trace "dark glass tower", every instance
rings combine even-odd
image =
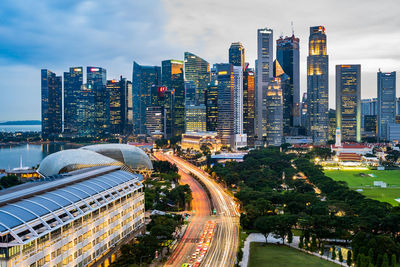
[[[45,138],[57,135],[62,132],[62,76],[56,76],[56,74],[47,69],[41,69],[41,106],[42,128],[42,137]]]
[[[255,81],[254,70],[247,67],[243,73],[243,129],[245,134],[247,134],[248,143],[249,147],[254,145],[255,130],[254,132],[255,124]]]
[[[382,141],[388,140],[387,131],[388,124],[395,123],[396,119],[396,110],[395,106],[396,102],[396,72],[384,73],[380,71],[377,74],[377,109],[378,115],[377,119],[378,133],[378,139]]]
[[[328,140],[328,133],[329,119],[328,115],[329,109],[328,96],[329,98],[328,66],[327,44],[325,30],[324,26],[317,26],[313,27],[310,27],[309,48],[309,55],[307,58],[307,97],[308,103],[307,107],[308,115],[308,130],[313,139],[314,144],[325,144]]]
[[[167,132],[167,137],[178,136],[184,133],[185,125],[184,116],[185,118],[185,96],[184,69],[184,62],[177,60],[166,60],[162,62],[162,85],[167,87],[168,91],[173,95],[172,117],[173,127],[171,135]]]
[[[210,80],[210,67],[208,62],[192,53],[186,52],[184,54],[184,71],[185,83],[187,87],[187,91],[190,91],[194,89],[194,99],[192,94],[187,95],[186,99],[190,101],[191,103],[196,105],[205,104],[205,91]]]
[[[126,94],[127,90],[126,87],[127,83],[125,78],[120,77],[119,81],[115,80],[111,80],[107,81],[107,88],[109,92],[110,96],[110,133],[115,134],[123,134],[126,123],[127,115],[126,98]]]
[[[240,42],[234,42],[236,43],[232,43],[229,49],[229,63],[235,66],[241,66],[244,71],[245,67],[245,50],[243,46]]]
[[[218,124],[217,131],[223,145],[233,146],[234,124],[234,72],[232,64],[215,64],[217,72],[218,92]]]
[[[87,85],[91,87],[94,93],[95,100],[94,109],[94,124],[96,135],[99,136],[107,135],[109,133],[110,113],[110,100],[109,93],[106,86],[107,82],[106,75],[106,70],[102,68],[98,67],[92,67],[88,66],[87,69]]]
[[[146,108],[152,105],[151,102],[151,91],[152,87],[157,87],[161,85],[161,67],[157,66],[142,66],[133,61],[132,89],[133,105],[133,134],[147,134],[146,125]]]
[[[352,141],[361,142],[361,65],[337,65],[336,68],[336,126],[341,130],[341,141]]]
[[[208,85],[206,93],[206,125],[207,131],[217,131],[218,123],[218,81],[214,80]]]
[[[289,83],[289,87],[285,88],[282,88],[284,110],[283,111],[284,134],[289,134],[289,128],[300,125],[300,76],[299,61],[300,63],[299,54],[299,39],[293,35],[290,37],[280,37],[277,41],[276,58],[283,70],[290,78]]]
[[[80,89],[83,83],[83,67],[72,67],[68,72],[64,72],[64,133],[76,134],[77,130],[77,116],[78,94]]]
[[[91,84],[83,84],[78,92],[77,99],[78,99],[77,104],[77,122],[76,120],[77,135],[82,137],[89,136],[96,136],[97,132],[95,129],[95,92],[93,89]]]

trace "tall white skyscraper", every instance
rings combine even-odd
[[[234,91],[233,102],[234,108],[233,106],[234,120],[234,146],[235,148],[247,146],[247,136],[243,132],[243,70],[241,66],[233,66],[234,80]]]
[[[267,103],[266,99],[268,87],[269,82],[273,76],[273,29],[263,28],[265,29],[258,29],[257,36],[257,42],[258,46],[257,51],[256,70],[257,76],[256,99],[256,111],[255,118],[256,116],[255,131],[256,135],[259,142],[266,138],[267,128]]]

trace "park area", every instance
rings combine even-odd
[[[345,181],[351,189],[358,190],[362,194],[370,198],[389,203],[396,206],[400,204],[395,199],[400,198],[400,170],[385,170],[381,171],[375,170],[325,170],[325,175],[337,181]],[[386,188],[374,186],[374,182],[379,181],[386,183]]]
[[[281,245],[259,243],[253,242],[250,246],[250,252],[249,267],[258,267],[262,266],[273,267],[300,267],[304,266],[311,267],[334,267],[338,265],[328,261],[321,259],[318,257],[307,254],[296,249]]]

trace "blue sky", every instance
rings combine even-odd
[[[40,119],[40,68],[47,68],[60,75],[71,66],[86,66],[90,65],[105,67],[109,79],[116,78],[120,75],[131,78],[133,60],[143,64],[160,64],[161,60],[173,58],[182,59],[184,51],[190,51],[213,63],[227,62],[229,43],[239,41],[244,44],[246,51],[246,60],[253,66],[256,55],[256,28],[269,27],[274,29],[274,37],[291,34],[290,21],[294,22],[295,33],[301,39],[301,90],[306,91],[306,60],[308,32],[311,25],[326,25],[328,40],[328,53],[330,57],[330,105],[334,107],[334,65],[347,63],[362,64],[362,97],[372,97],[376,95],[376,72],[380,67],[384,71],[400,71],[400,17],[398,13],[400,1],[396,0],[379,1],[365,0],[322,0],[318,2],[307,0],[298,1],[232,0],[115,0],[111,1],[59,0],[1,0],[0,7],[0,121],[7,120]]]

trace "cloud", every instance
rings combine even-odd
[[[301,38],[301,89],[306,91],[306,60],[308,45],[309,26],[324,25],[327,30],[330,61],[330,78],[331,106],[334,106],[334,74],[335,64],[348,63],[362,63],[363,79],[362,88],[364,97],[376,95],[376,72],[379,67],[386,71],[399,70],[400,62],[400,17],[398,13],[400,2],[396,0],[379,1],[371,0],[322,0],[317,3],[313,0],[268,1],[260,0],[239,1],[235,0],[149,0],[143,1],[121,0],[71,0],[67,1],[55,0],[2,0],[0,4],[0,68],[1,72],[0,87],[0,120],[19,118],[40,118],[40,68],[48,68],[60,75],[71,66],[86,66],[90,65],[106,67],[109,79],[116,78],[120,75],[131,78],[133,59],[141,64],[159,65],[161,60],[171,58],[182,59],[184,51],[190,51],[213,63],[226,62],[228,58],[228,49],[231,42],[241,41],[245,47],[247,60],[252,66],[256,57],[256,33],[258,28],[268,27],[274,29],[274,38],[291,34],[290,21],[294,22],[295,34]],[[15,99],[19,99],[19,104],[9,105]],[[8,79],[17,79],[12,82]]]

